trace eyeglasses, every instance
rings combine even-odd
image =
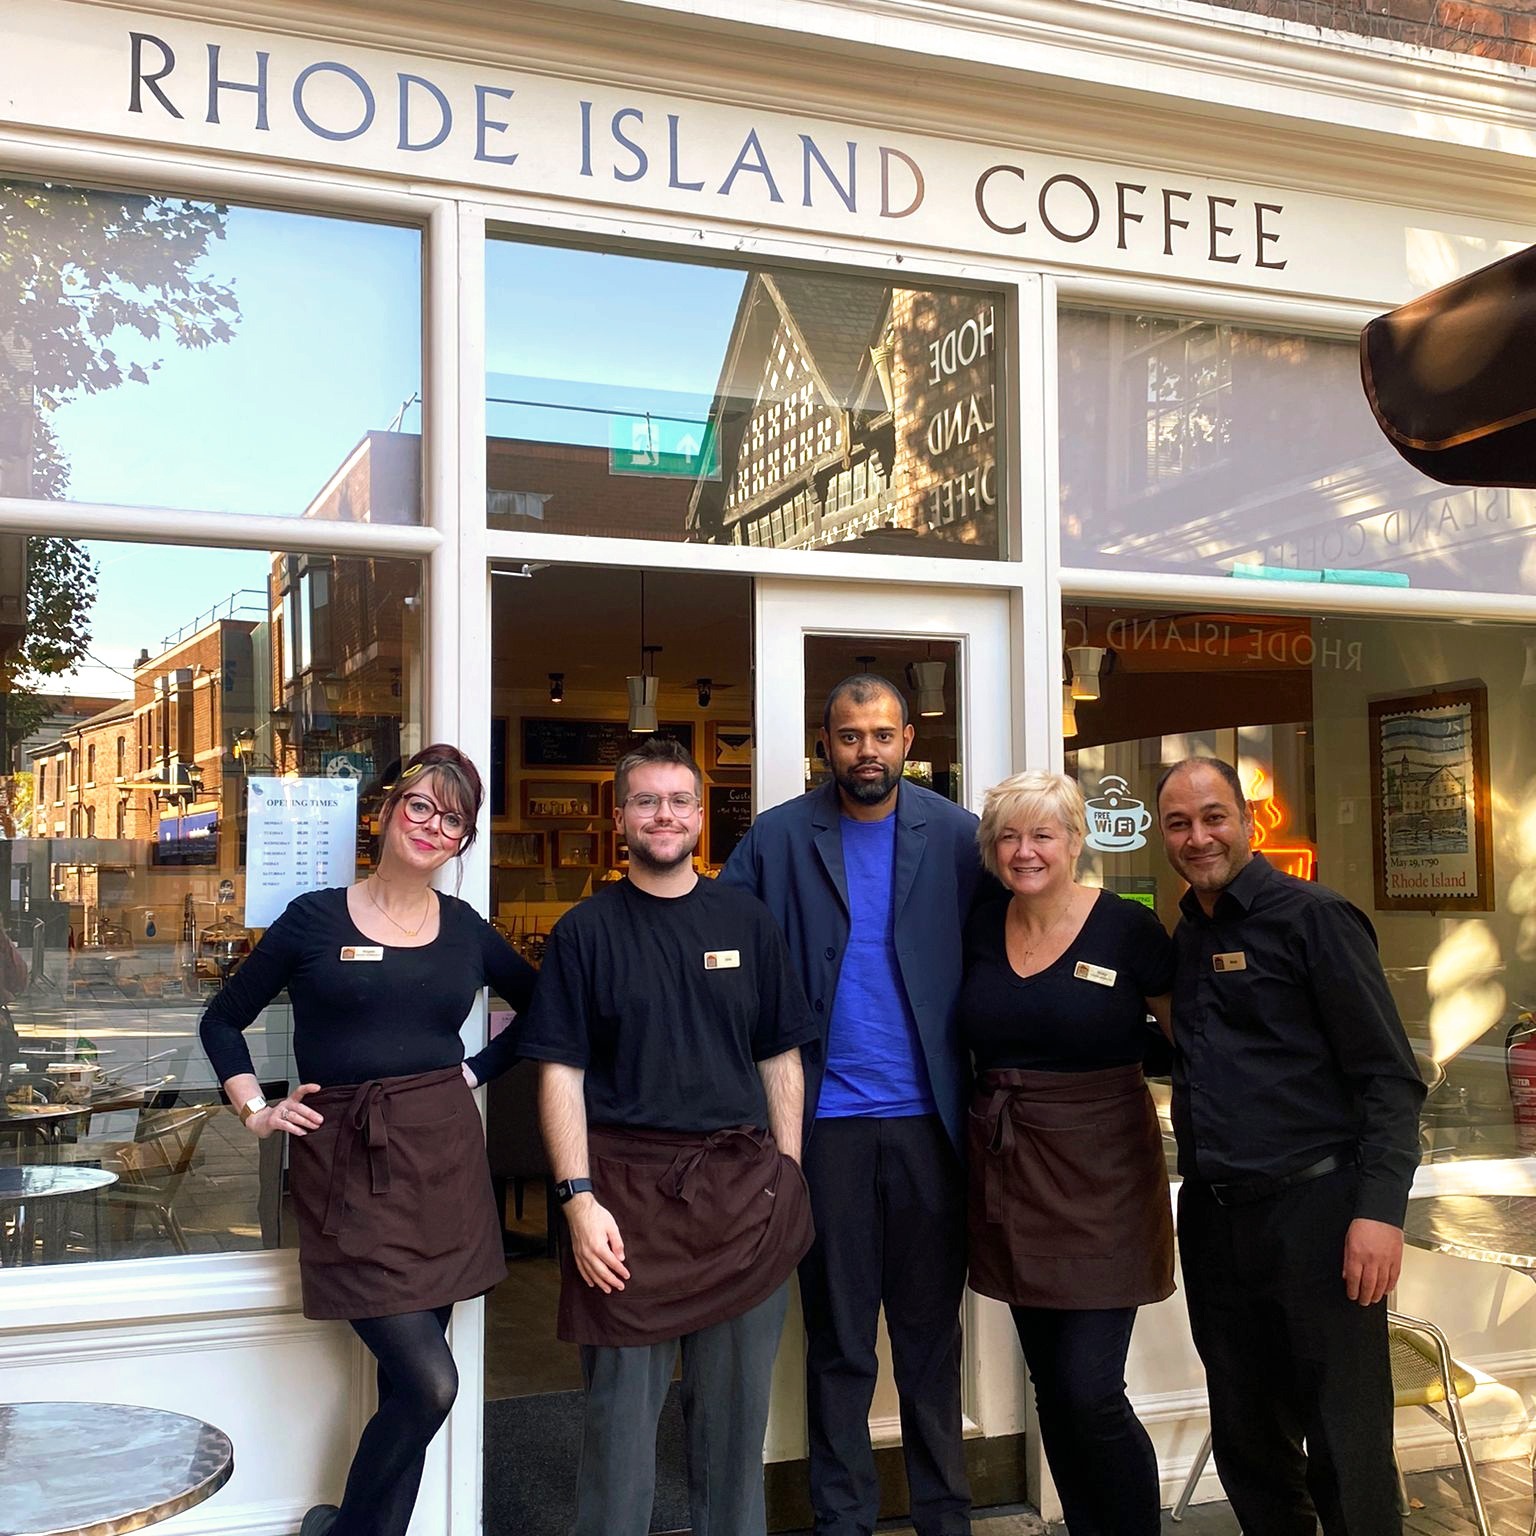
[[[701,802],[698,796],[691,792],[679,792],[666,795],[651,793],[638,793],[628,796],[623,804],[627,807],[632,807],[642,815],[652,815],[665,803],[670,809],[680,815],[686,816],[698,808]]]
[[[454,811],[445,810],[423,795],[409,794],[402,798],[400,803],[407,820],[416,825],[423,826],[436,818],[443,837],[451,841],[461,840],[469,831],[469,825],[464,816]]]

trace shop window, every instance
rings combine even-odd
[[[420,521],[421,237],[416,229],[158,196],[0,179],[0,227],[24,260],[0,261],[0,495],[396,524]]]
[[[1536,592],[1536,491],[1442,487],[1415,472],[1388,446],[1364,401],[1356,342],[1188,318],[1066,309],[1058,324],[1061,551],[1065,566],[1213,575],[1282,572],[1307,578],[1482,592]]]
[[[1326,883],[1365,913],[1376,932],[1389,984],[1429,1086],[1421,1140],[1427,1161],[1520,1156],[1536,1152],[1536,1103],[1525,1099],[1519,1050],[1519,1016],[1536,1003],[1536,790],[1528,767],[1536,750],[1531,631],[1516,626],[1074,606],[1063,611],[1070,660],[1097,675],[1098,697],[1077,699],[1065,717],[1067,763],[1088,798],[1090,826],[1082,877],[1153,907],[1172,927],[1183,887],[1163,859],[1155,817],[1155,786],[1163,767],[1190,755],[1215,755],[1236,763],[1249,796],[1257,849],[1289,874]]]
[[[488,244],[488,520],[496,528],[810,550],[822,548],[996,559],[1004,554],[998,498],[1004,482],[999,412],[1005,297],[995,292],[915,286],[839,274],[663,261],[503,241]]]
[[[0,1211],[0,1249],[35,1264],[217,1252],[288,1245],[282,1146],[252,1139],[229,1110],[196,1038],[199,1014],[273,918],[251,859],[316,831],[306,812],[290,824],[277,806],[288,791],[348,786],[327,884],[345,883],[368,866],[371,818],[400,760],[422,737],[421,569],[414,561],[308,556],[308,571],[323,576],[325,652],[297,683],[284,678],[275,654],[285,555],[34,539],[79,576],[58,604],[31,603],[27,611],[48,616],[21,639],[7,719],[40,721],[20,750],[43,792],[64,779],[63,764],[82,746],[86,771],[113,759],[125,772],[117,784],[73,787],[57,818],[34,817],[33,837],[0,837],[0,922],[27,958],[29,982],[1,1016],[0,1083],[0,1163],[61,1161],[115,1172],[118,1181],[72,1205],[71,1219],[18,1232]],[[280,994],[247,1031],[259,1077],[275,1089],[296,1083],[288,999]],[[62,726],[47,705],[63,693],[98,706]],[[296,866],[280,852],[270,856],[268,877],[286,878]],[[209,594],[222,588],[233,595],[210,608]],[[50,562],[38,561],[30,579],[43,580]]]

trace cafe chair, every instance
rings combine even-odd
[[[553,1176],[541,1136],[538,1106],[539,1064],[524,1060],[492,1081],[487,1087],[486,1148],[503,1229],[503,1249],[508,1257],[554,1256],[557,1202],[553,1190]],[[515,1218],[522,1219],[524,1190],[531,1183],[545,1186],[545,1233],[539,1240],[507,1230],[504,1222],[508,1185],[512,1188]]]
[[[1389,1341],[1395,1408],[1419,1407],[1453,1436],[1468,1485],[1473,1518],[1481,1536],[1492,1536],[1477,1477],[1461,1403],[1477,1389],[1476,1377],[1452,1357],[1444,1333],[1428,1321],[1389,1311]],[[1171,1514],[1172,1520],[1181,1522],[1211,1453],[1211,1436],[1207,1432]],[[1397,1468],[1400,1511],[1407,1514],[1409,1503],[1400,1464]]]
[[[206,1105],[142,1112],[133,1142],[116,1144],[100,1165],[118,1175],[118,1181],[103,1196],[117,1219],[116,1236],[119,1242],[131,1241],[139,1214],[148,1215],[158,1236],[167,1239],[180,1254],[191,1251],[174,1209],[175,1198],[192,1164],[201,1135],[214,1110]]]

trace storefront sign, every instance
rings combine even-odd
[[[358,779],[341,777],[292,778],[252,777],[248,785],[248,855],[245,925],[251,928],[267,928],[296,896],[306,892],[352,882],[355,868],[358,810]]]
[[[1304,192],[873,127],[553,78],[545,72],[401,54],[62,0],[12,0],[0,62],[0,119],[107,140],[129,140],[378,172],[422,180],[747,222],[755,227],[980,252],[1326,294],[1351,291],[1368,272],[1374,295],[1404,295],[1478,265],[1517,232],[1455,215],[1439,216],[1432,231],[1411,211]],[[1432,274],[1416,269],[1414,252],[1433,248],[1442,267]]]

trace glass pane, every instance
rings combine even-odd
[[[368,861],[370,813],[401,756],[421,745],[420,569],[414,562],[185,549],[0,536],[0,610],[30,615],[8,631],[0,699],[0,730],[12,772],[0,778],[0,1168],[65,1187],[22,1208],[0,1202],[0,1263],[16,1265],[270,1247],[284,1243],[282,1138],[257,1142],[229,1111],[196,1036],[201,1007],[239,966],[266,921],[247,857],[253,819],[281,788],[309,779],[357,806],[342,834],[341,884]],[[247,1032],[260,1077],[274,1088],[296,1081],[290,1046],[291,1010],[281,994]],[[324,641],[296,673],[283,669],[281,615],[306,601],[324,608],[323,622],[305,621]],[[201,613],[174,593],[230,594]]]
[[[412,523],[420,520],[421,238],[416,230],[220,204],[0,180],[0,495],[382,523]]]
[[[1281,868],[1341,892],[1371,919],[1393,995],[1430,1087],[1421,1134],[1426,1161],[1536,1154],[1536,1099],[1524,1076],[1536,1032],[1519,1021],[1536,1003],[1536,798],[1529,766],[1536,743],[1536,633],[1518,626],[1068,606],[1063,615],[1068,646],[1102,648],[1098,699],[1074,702],[1067,742],[1067,763],[1089,798],[1090,833],[1082,864],[1085,880],[1148,902],[1171,928],[1183,886],[1163,857],[1153,815],[1155,787],[1163,767],[1188,755],[1211,754],[1238,764],[1254,810],[1255,847]]]
[[[1357,343],[1165,316],[1065,310],[1059,320],[1060,458],[1062,561],[1069,566],[1223,575],[1257,567],[1309,576],[1469,591],[1536,592],[1536,549],[1528,535],[1536,519],[1536,492],[1439,486],[1409,467],[1390,447],[1373,420],[1361,387]]]
[[[903,776],[959,804],[964,802],[958,675],[961,652],[959,641],[932,641],[921,637],[808,635],[805,640],[805,789],[824,783],[830,772],[820,738],[827,697],[839,681],[856,673],[869,673],[887,680],[904,698],[915,733]]]
[[[488,519],[497,528],[806,549],[826,548],[989,558],[1000,557],[998,391],[1004,301],[998,293],[910,287],[834,274],[683,263],[497,241],[488,245]]]

